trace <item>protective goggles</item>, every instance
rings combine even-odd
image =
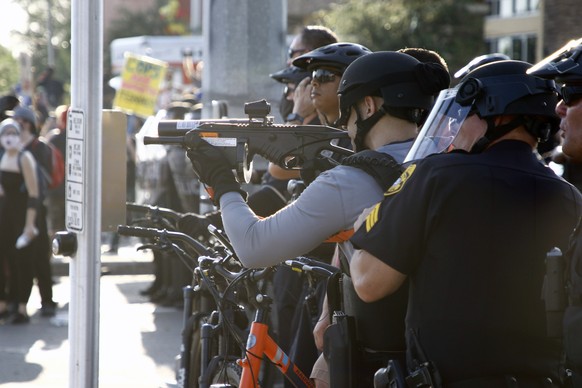
[[[340,75],[332,71],[325,69],[317,69],[312,72],[312,79],[320,84],[322,84],[335,81],[336,77],[339,77]]]
[[[564,85],[566,86],[562,86],[559,92],[560,96],[564,102],[566,106],[570,106],[574,104],[578,100],[582,97],[582,86],[568,86]]]
[[[466,118],[475,112],[472,108],[472,104],[464,105],[459,104],[456,100],[458,88],[442,90],[441,91],[429,115],[406,158],[404,162],[421,159],[429,155],[445,152],[449,150],[461,127]]]

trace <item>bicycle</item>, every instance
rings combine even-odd
[[[309,377],[299,369],[281,349],[269,333],[269,319],[272,300],[265,292],[265,281],[274,270],[273,267],[261,269],[244,269],[229,250],[228,241],[220,232],[210,229],[226,246],[222,257],[217,257],[216,250],[206,249],[207,256],[201,255],[198,259],[198,265],[194,270],[192,293],[198,297],[193,298],[193,303],[186,302],[184,313],[184,329],[181,350],[182,359],[178,380],[180,387],[208,387],[219,383],[225,386],[258,387],[261,376],[265,374],[264,361],[268,358],[295,387],[313,387]],[[198,246],[199,242],[188,236],[178,232],[148,228],[120,226],[118,232],[152,238],[159,244],[166,245],[173,239],[181,242]],[[294,268],[310,275],[329,277],[339,269],[307,258],[299,258],[286,263]],[[174,242],[171,243],[178,253],[187,257],[188,253]],[[249,326],[248,316],[254,309],[254,318]]]
[[[171,249],[188,265],[193,275],[192,286],[184,287],[183,331],[176,379],[180,387],[206,387],[219,381],[235,383],[240,379],[241,368],[234,363],[240,355],[232,356],[241,346],[248,327],[248,319],[244,310],[240,308],[240,300],[235,300],[241,293],[235,294],[227,309],[219,307],[227,302],[222,294],[228,286],[243,270],[238,261],[234,260],[227,239],[214,228],[210,228],[217,241],[222,241],[222,249],[207,248],[195,239],[183,233],[159,229],[130,226],[118,226],[118,234],[148,238],[154,242],[147,246],[156,249]],[[208,265],[209,261],[220,260],[221,264],[215,271]],[[225,327],[231,320],[236,324]],[[269,271],[265,271],[265,277]]]
[[[266,356],[295,387],[314,387],[313,383],[309,378],[290,358],[277,344],[275,340],[270,336],[268,331],[269,327],[267,318],[270,310],[272,299],[265,295],[257,294],[255,298],[257,309],[254,320],[251,325],[247,343],[245,359],[238,360],[243,369],[239,387],[259,387],[258,378],[264,356]],[[287,260],[285,264],[303,272],[328,278],[334,275],[340,269],[308,258],[302,257],[291,260]]]

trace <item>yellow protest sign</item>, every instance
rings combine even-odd
[[[149,57],[126,52],[125,55],[124,64],[121,76],[121,85],[114,98],[113,106],[129,114],[134,114],[141,117],[147,117],[155,114],[157,98],[163,84],[168,65],[166,62]]]

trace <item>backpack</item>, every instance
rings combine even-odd
[[[41,138],[35,138],[31,144],[31,151],[37,160],[42,173],[43,178],[45,185],[48,190],[54,189],[58,187],[63,183],[65,174],[65,164],[63,155],[59,149],[45,139],[40,137]]]

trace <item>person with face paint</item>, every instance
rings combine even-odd
[[[12,119],[6,119],[0,123],[0,143],[3,149],[0,161],[0,320],[16,324],[29,323],[26,307],[32,289],[33,277],[33,266],[30,242],[38,235],[38,230],[35,225],[37,211],[39,203],[39,194],[35,159],[29,151],[22,151],[22,145],[20,141],[20,125]],[[10,311],[10,303],[17,303],[17,311]]]

